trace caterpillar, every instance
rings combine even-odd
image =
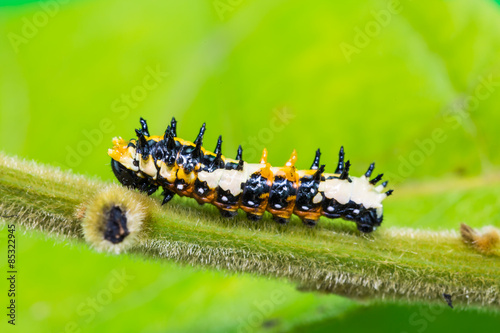
[[[291,215],[296,214],[307,226],[314,226],[322,215],[330,219],[340,218],[355,222],[359,231],[366,233],[372,232],[382,223],[383,217],[382,201],[394,190],[383,192],[388,182],[376,185],[382,179],[383,173],[370,180],[375,164],[371,164],[365,174],[360,177],[349,176],[350,161],[344,162],[345,153],[342,146],[339,152],[339,160],[334,173],[325,173],[325,165],[320,165],[320,149],[316,151],[310,170],[297,170],[294,165],[298,158],[294,149],[290,158],[283,167],[272,167],[267,161],[267,151],[264,147],[260,163],[247,163],[242,158],[242,149],[240,145],[234,160],[221,154],[222,136],[219,137],[213,152],[207,150],[202,146],[206,125],[203,124],[194,142],[184,140],[177,136],[177,121],[173,117],[163,136],[150,136],[146,120],[140,118],[141,128],[136,130],[137,139],[125,140],[120,137],[113,138],[113,148],[108,150],[114,175],[122,185],[140,190],[150,195],[163,187],[163,204],[169,202],[176,194],[193,198],[200,204],[210,203],[216,206],[223,217],[234,217],[239,209],[243,210],[250,220],[260,220],[266,211],[270,212],[276,222],[283,224],[289,222]]]

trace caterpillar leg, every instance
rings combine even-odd
[[[318,220],[319,219],[302,219],[303,224],[309,227],[314,227],[316,224]]]
[[[285,225],[283,224],[288,224],[290,220],[290,217],[284,217],[276,215],[273,215],[273,220],[279,224]]]
[[[163,198],[162,205],[163,205],[169,202],[175,195],[176,194],[172,191],[164,187],[163,186],[163,190],[162,195],[164,195],[164,200]]]
[[[246,215],[249,220],[254,221],[258,221],[262,219],[263,215],[259,215],[247,212]]]
[[[237,215],[237,211],[236,210],[234,211],[226,210],[222,208],[219,208],[220,213],[222,217],[227,218],[231,218]]]

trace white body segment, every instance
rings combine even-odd
[[[350,177],[351,181],[338,179],[328,179],[321,183],[318,189],[319,191],[324,192],[325,197],[329,199],[334,199],[341,204],[346,204],[351,200],[358,204],[362,204],[366,208],[371,208],[382,209],[382,201],[388,196],[380,191],[384,187],[374,187],[364,175],[360,177]]]
[[[142,158],[141,154],[137,154],[136,157],[139,163],[140,170],[145,174],[153,178],[154,179],[156,179],[157,174],[157,170],[153,159],[151,155],[150,154],[146,160]]]
[[[383,186],[374,187],[364,175],[360,177],[350,177],[351,181],[335,178],[326,180],[321,182],[318,189],[318,193],[314,198],[314,203],[321,202],[321,193],[322,191],[327,199],[334,199],[341,204],[346,204],[351,200],[358,204],[362,204],[366,208],[374,208],[381,213],[382,207],[382,201],[388,196],[382,192]],[[243,192],[242,186],[251,175],[266,166],[265,164],[255,164],[243,163],[243,170],[227,170],[219,169],[212,172],[203,171],[198,173],[198,176],[201,181],[206,181],[209,188],[214,189],[220,186],[223,190],[228,191],[233,195],[236,196]],[[281,169],[274,166],[271,170],[273,174]]]
[[[220,186],[223,190],[228,191],[235,196],[239,195],[242,191],[242,186],[252,174],[258,171],[267,165],[258,163],[250,164],[245,162],[243,165],[243,170],[230,170],[218,169],[212,172],[203,171],[198,173],[199,181],[206,181],[209,188],[214,189]]]
[[[214,189],[218,186],[220,178],[224,174],[225,170],[223,169],[217,169],[216,171],[210,172],[203,171],[198,173],[198,177],[200,181],[205,181],[210,189]]]

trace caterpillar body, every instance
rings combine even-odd
[[[113,171],[118,180],[125,186],[136,188],[150,195],[156,191],[159,187],[163,187],[163,205],[171,200],[175,194],[194,198],[200,204],[210,203],[216,206],[224,217],[231,217],[237,214],[238,209],[242,209],[250,220],[259,220],[267,210],[278,223],[287,223],[292,214],[298,215],[306,225],[314,226],[321,215],[331,219],[340,218],[355,222],[359,230],[366,233],[374,231],[381,223],[383,218],[382,201],[391,194],[392,190],[384,192],[387,181],[377,186],[383,175],[379,175],[370,180],[374,167],[374,162],[370,165],[366,173],[360,177],[349,176],[350,161],[344,162],[344,148],[340,148],[338,164],[334,173],[325,173],[325,165],[320,165],[320,149],[317,150],[310,170],[297,170],[294,165],[298,156],[294,150],[290,158],[283,167],[272,167],[267,161],[267,150],[264,149],[260,163],[248,163],[243,161],[241,145],[234,160],[221,154],[222,139],[220,135],[213,153],[201,146],[206,127],[204,123],[194,143],[177,137],[177,123],[174,117],[163,136],[151,136],[146,121],[141,118],[141,129],[136,129],[137,138],[126,141],[121,138],[113,138],[113,148],[108,150]]]

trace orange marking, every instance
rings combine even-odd
[[[293,207],[288,207],[285,209],[279,209],[281,210],[274,209],[269,206],[267,207],[267,211],[271,213],[273,216],[277,216],[281,218],[286,218],[286,219],[290,218],[293,213]]]
[[[215,199],[216,191],[214,190],[209,190],[208,195],[206,192],[204,196],[199,196],[196,191],[193,191],[193,197],[197,200],[199,204],[210,203],[212,203]]]
[[[295,209],[293,213],[299,217],[303,220],[306,219],[313,220],[317,221],[320,217],[321,215],[320,208],[322,207],[317,207],[317,208],[311,211],[308,211],[306,212]]]
[[[266,163],[266,166],[260,170],[261,176],[269,180],[270,179],[271,179],[273,175],[271,169],[271,165],[268,163]]]
[[[289,181],[292,182],[294,187],[297,187],[298,185],[299,180],[299,176],[294,166],[284,166],[279,169],[275,174],[275,176],[280,176],[285,178]]]
[[[126,152],[126,150],[127,142],[120,137],[120,138],[115,137],[112,141],[113,143],[113,147],[112,149],[108,149],[108,155],[114,159],[118,161],[119,161],[121,156],[123,156]]]
[[[266,148],[264,148],[262,154],[262,156],[260,162],[261,164],[266,163],[267,163],[267,157],[268,153]]]
[[[297,154],[295,149],[294,149],[290,158],[285,165],[285,166],[289,167],[293,167],[294,166],[297,159]]]
[[[214,205],[220,209],[231,212],[237,211],[239,207],[240,208],[241,208],[239,202],[235,204],[226,204],[218,202],[214,200],[212,203]]]

